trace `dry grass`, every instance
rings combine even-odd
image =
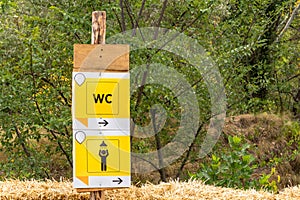
[[[270,199],[274,200],[293,199],[300,199],[300,186],[285,189],[278,194],[274,194],[262,191],[249,190],[245,191],[241,190],[236,190],[228,188],[224,188],[205,185],[198,181],[192,181],[184,182],[172,181],[168,183],[162,183],[158,185],[146,184],[140,188],[133,186],[127,189],[111,190],[106,190],[106,199],[119,200],[185,200],[218,199],[262,199],[266,200]],[[42,182],[34,181],[27,181],[9,180],[4,182],[0,182],[0,199],[29,199],[27,200],[42,199],[89,199],[89,193],[77,193],[72,187],[72,183],[68,181],[61,182],[51,181]]]
[[[275,180],[276,182],[278,174],[280,177],[280,183],[276,185],[281,189],[291,186],[300,185],[300,175],[299,171],[300,161],[300,154],[292,156],[294,152],[299,152],[299,147],[297,139],[294,139],[293,132],[285,130],[292,124],[291,118],[287,116],[278,116],[278,115],[262,113],[257,115],[247,114],[237,116],[233,116],[226,118],[226,122],[223,131],[225,136],[230,135],[232,136],[237,135],[242,137],[252,146],[250,151],[256,159],[258,163],[267,163],[260,165],[263,167],[258,167],[253,175],[253,179],[259,177],[263,174],[269,174],[272,167],[276,167],[276,173],[271,177],[270,181]],[[226,146],[227,141],[226,137],[221,136],[218,142],[221,144],[221,148],[225,147],[224,149],[228,149],[228,145]],[[218,151],[223,151],[222,148]]]

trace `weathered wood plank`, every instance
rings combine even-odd
[[[74,71],[92,72],[105,71],[129,71],[129,45],[110,45],[108,44],[102,45],[74,44]]]
[[[102,191],[108,190],[121,189],[119,188],[102,188],[104,189],[98,188],[76,188],[76,191],[80,193],[83,192],[87,192]]]

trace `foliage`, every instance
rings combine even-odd
[[[276,171],[277,170],[273,167],[270,173],[268,174],[263,173],[258,179],[253,178],[253,174],[257,168],[257,162],[255,158],[252,154],[248,153],[250,145],[246,143],[244,145],[241,137],[235,136],[228,136],[228,141],[230,147],[226,153],[219,152],[218,155],[212,154],[210,162],[205,162],[200,164],[200,168],[196,174],[190,174],[190,177],[194,179],[199,179],[203,181],[207,184],[210,184],[218,186],[245,189],[251,189],[251,188],[267,190],[276,193],[278,192],[278,186],[276,185],[280,183],[280,175],[277,175],[277,180],[271,180]]]
[[[283,134],[288,138],[288,145],[293,145],[300,146],[300,124],[297,122],[292,122],[290,123],[285,125],[282,130]]]
[[[45,1],[44,4],[34,4],[34,2],[27,2],[19,1],[15,2],[5,1],[7,4],[3,8],[1,15],[7,15],[1,22],[1,37],[5,38],[1,44],[2,61],[0,65],[2,71],[1,82],[1,89],[2,97],[0,101],[1,134],[1,146],[4,151],[8,152],[8,162],[2,162],[2,169],[8,177],[49,178],[49,167],[45,164],[54,154],[60,154],[65,158],[65,162],[71,166],[71,122],[70,109],[71,105],[70,78],[70,74],[72,66],[72,52],[68,49],[72,49],[72,43],[69,42],[73,36],[68,36],[68,28],[62,20],[64,19],[63,15],[56,10]],[[20,167],[11,168],[11,160]],[[41,143],[45,144],[44,148],[40,151],[38,150]],[[44,143],[44,141],[51,141],[48,143]],[[12,175],[9,171],[13,171]]]
[[[251,180],[251,176],[256,166],[254,163],[255,159],[252,155],[246,151],[250,148],[249,144],[242,144],[242,139],[237,136],[228,136],[229,147],[229,152],[224,153],[220,152],[218,155],[212,154],[211,162],[201,163],[199,171],[195,174],[191,174],[191,177],[194,178],[203,180],[206,184],[213,184],[217,186],[221,186],[228,187],[249,189],[250,188],[256,187],[256,183]]]
[[[274,180],[270,181],[271,176],[275,174],[275,168],[272,168],[271,173],[269,174],[264,174],[260,177],[259,182],[260,184],[262,189],[267,189],[265,190],[274,191],[272,192],[277,193],[278,191],[277,183],[281,182],[280,181],[280,175],[277,175],[277,181]]]

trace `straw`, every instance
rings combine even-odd
[[[300,199],[300,186],[286,188],[277,194],[273,194],[265,191],[247,190],[217,187],[203,184],[201,181],[191,180],[185,182],[177,181],[171,181],[167,183],[161,183],[157,185],[149,183],[146,184],[141,187],[131,186],[130,188],[109,190],[105,191],[106,195],[106,199],[117,200],[203,200],[201,199],[210,200],[222,200],[237,199],[242,200],[251,199],[255,200],[259,199],[263,200]],[[89,193],[77,193],[75,189],[72,186],[72,182],[68,181],[59,182],[51,180],[43,181],[27,180],[29,181],[8,180],[0,183],[0,200],[12,199],[33,200],[37,199],[41,200],[60,199],[89,199]]]

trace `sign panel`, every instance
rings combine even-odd
[[[129,131],[104,131],[100,133],[97,131],[85,131],[79,130],[75,131],[74,150],[75,161],[74,168],[74,186],[77,188],[86,188],[128,187],[130,186],[130,136]]]
[[[72,77],[72,104],[73,136],[73,180],[74,188],[115,188],[130,187],[131,178],[130,177],[130,116],[130,91],[129,87],[130,83],[128,70],[129,66],[129,49],[128,45],[74,45],[74,67]]]
[[[100,129],[98,128],[107,129],[129,130],[130,104],[129,77],[129,73],[110,73],[102,72],[104,73],[94,72],[73,72],[73,112],[74,116],[73,125],[73,129]]]

